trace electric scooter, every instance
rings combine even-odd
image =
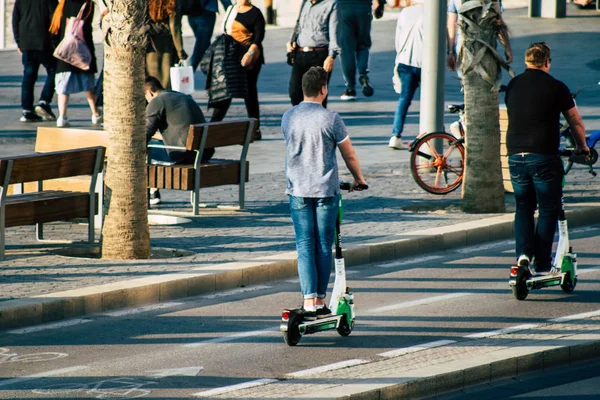
[[[526,267],[512,266],[511,269],[509,282],[514,296],[517,300],[525,300],[531,290],[533,290],[560,285],[561,289],[566,293],[570,293],[574,290],[577,283],[577,264],[576,255],[569,244],[568,229],[563,202],[559,216],[558,226],[559,234],[559,239],[553,265],[552,271],[546,275],[533,275],[530,269]]]
[[[354,327],[355,320],[354,303],[354,295],[346,285],[345,261],[342,254],[340,225],[343,217],[342,204],[342,197],[340,193],[339,211],[336,221],[335,246],[335,279],[329,307],[332,312],[332,315],[314,320],[305,320],[302,307],[291,309],[284,309],[282,313],[282,318],[280,326],[286,344],[290,346],[296,346],[300,341],[302,336],[328,330],[336,329],[341,336],[346,336],[350,335]],[[340,189],[344,190],[348,190],[352,187],[350,183],[340,182]],[[368,189],[368,185],[361,185],[355,190],[364,190]]]

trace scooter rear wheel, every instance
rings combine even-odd
[[[516,279],[516,284],[512,288],[512,292],[514,297],[518,300],[524,300],[527,298],[529,291],[526,283],[527,279],[531,277],[531,273],[525,268],[522,267],[518,269]]]
[[[568,271],[565,276],[563,280],[563,283],[560,284],[561,288],[565,293],[569,293],[573,292],[576,286],[577,281],[576,277],[572,282],[572,275],[571,277],[572,272]]]
[[[351,333],[353,329],[354,325],[354,321],[352,321],[350,325],[348,324],[346,314],[344,314],[337,329],[338,334],[344,337],[349,336]]]
[[[299,326],[302,321],[302,318],[296,314],[290,322],[288,326],[288,330],[283,333],[285,343],[289,346],[293,346],[297,345],[300,341],[302,337],[299,331]]]

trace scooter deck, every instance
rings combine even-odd
[[[311,334],[316,332],[338,328],[341,320],[344,316],[343,314],[339,314],[313,320],[303,320],[298,325],[298,329],[301,335]],[[291,310],[283,310],[289,312],[289,321],[293,318],[301,317],[302,313],[301,309],[295,309]],[[288,321],[282,320],[280,327],[280,331],[284,332],[288,331],[289,327]]]

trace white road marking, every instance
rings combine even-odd
[[[277,328],[272,328],[261,330],[237,333],[229,336],[221,337],[198,342],[185,344],[184,347],[191,348],[206,346],[212,344],[223,343],[233,341],[238,339],[256,336],[261,336],[261,335],[276,331],[279,331],[279,327],[275,327]]]
[[[427,349],[439,347],[444,346],[450,344],[457,343],[453,340],[439,340],[441,341],[436,341],[418,345],[412,346],[405,348],[397,349],[378,354],[380,356],[390,358],[396,357],[407,354],[420,351]]]
[[[36,379],[65,374],[82,370],[89,368],[86,366],[75,366],[71,367],[49,371],[35,374],[22,377],[9,379],[0,381],[0,387],[11,385],[13,384]]]
[[[239,390],[261,386],[279,381],[276,379],[265,378],[234,385],[228,386],[212,389],[206,391],[200,392],[193,394],[194,396],[199,397],[208,397],[217,395],[233,391]]]
[[[577,270],[577,274],[579,277],[579,275],[588,273],[600,271],[600,267],[596,266],[597,267],[582,268],[578,267]]]
[[[202,296],[202,298],[210,299],[214,299],[229,296],[231,296],[247,292],[268,289],[272,288],[270,286],[260,285],[255,286],[243,287],[227,291],[215,293],[208,295]]]
[[[473,293],[465,292],[460,292],[458,293],[454,293],[438,296],[430,297],[418,300],[404,302],[367,310],[366,313],[379,313],[418,306],[421,305],[425,305],[433,303],[462,297],[474,294]]]
[[[390,268],[407,265],[415,264],[434,260],[439,259],[444,257],[440,255],[432,255],[430,256],[425,256],[406,260],[396,261],[379,265],[378,266],[378,267],[383,268]]]
[[[493,248],[505,246],[509,246],[514,244],[514,240],[504,240],[506,241],[495,242],[461,248],[454,250],[456,252],[463,254],[468,254],[474,252],[492,249]]]
[[[540,326],[540,324],[525,324],[504,328],[497,330],[477,333],[464,336],[466,338],[471,338],[473,339],[478,338],[485,338],[519,331],[532,329]]]
[[[297,283],[299,282],[299,278],[295,278],[293,279],[285,280],[285,282],[290,283]],[[352,270],[353,271],[346,270],[346,275],[351,275],[356,274],[360,271],[356,271]],[[335,277],[335,273],[331,273],[330,276],[330,278],[334,278]]]
[[[596,311],[587,312],[573,315],[560,317],[558,318],[550,319],[549,322],[560,323],[577,320],[585,319],[600,316],[600,310],[596,310]]]
[[[326,365],[309,369],[299,371],[287,374],[286,377],[292,378],[296,378],[300,377],[313,375],[321,373],[349,367],[362,364],[370,362],[366,360],[356,359],[349,360],[340,362]]]
[[[199,374],[204,368],[201,366],[199,367],[193,367],[175,368],[158,370],[148,371],[155,374],[150,375],[153,378],[162,378],[172,376],[198,376]]]
[[[175,307],[184,304],[183,302],[168,302],[166,303],[162,303],[151,305],[125,309],[112,312],[104,313],[102,314],[111,317],[118,317],[130,315],[162,309]]]
[[[7,331],[8,333],[13,334],[24,334],[42,331],[47,330],[55,329],[87,323],[93,321],[90,319],[85,319],[80,318],[76,319],[71,319],[58,322],[23,328],[12,330]]]
[[[570,233],[574,234],[579,233],[589,232],[598,230],[600,228],[596,227],[582,227],[578,228],[570,229],[569,232]]]

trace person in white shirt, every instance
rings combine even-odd
[[[423,43],[423,19],[424,13],[423,0],[409,0],[407,6],[400,12],[397,23],[395,40],[397,56],[395,60],[396,70],[399,76],[401,84],[400,96],[394,118],[392,133],[389,143],[389,147],[393,149],[406,149],[406,146],[401,139],[407,112],[415,93],[416,89],[420,86],[421,78],[422,55]]]

